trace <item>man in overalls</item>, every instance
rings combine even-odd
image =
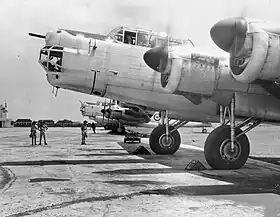
[[[85,140],[87,136],[87,121],[85,120],[81,126],[81,130],[82,140],[81,145],[86,145]]]

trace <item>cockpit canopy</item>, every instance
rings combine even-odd
[[[166,43],[166,36],[163,36],[158,33],[151,31],[153,30],[139,29],[133,29],[122,26],[114,29],[108,33],[108,37],[109,37],[116,41],[120,43],[124,43],[129,44],[145,47],[151,48],[161,46],[165,43]],[[175,39],[175,38],[170,37],[169,40],[169,44],[171,45],[175,45],[186,44],[188,43],[193,45],[192,41],[188,40]]]

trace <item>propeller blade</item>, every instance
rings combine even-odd
[[[45,39],[46,37],[46,36],[38,34],[32,33],[28,33],[30,37],[31,36],[34,37],[41,38]]]

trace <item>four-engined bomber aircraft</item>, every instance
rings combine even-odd
[[[50,32],[45,37],[46,44],[40,51],[39,62],[46,72],[48,82],[55,87],[111,98],[126,102],[147,106],[161,111],[165,118],[165,124],[155,128],[150,136],[150,147],[156,154],[173,154],[178,150],[181,140],[177,129],[188,121],[205,121],[220,122],[222,125],[213,130],[206,139],[204,149],[205,158],[210,166],[215,169],[238,169],[244,165],[249,155],[250,145],[246,133],[262,122],[280,122],[280,87],[278,81],[280,77],[280,66],[279,61],[280,55],[279,42],[280,28],[269,25],[263,22],[251,20],[243,17],[229,18],[218,22],[210,29],[210,34],[216,45],[224,51],[222,55],[208,50],[204,51],[189,41],[185,43],[171,39],[159,46],[153,47],[151,38],[158,39],[152,32],[121,30],[115,34],[113,40],[98,40],[71,34],[66,31]],[[169,112],[176,114],[181,121],[169,126],[168,116]],[[138,46],[138,40],[142,39],[141,33],[147,34],[147,47]],[[131,45],[131,39],[123,40],[128,34],[134,41]],[[115,40],[122,40],[123,43],[116,43]],[[52,61],[57,58],[56,64]],[[236,118],[241,121],[237,123]]]
[[[105,102],[81,102],[80,110],[82,115],[87,117],[91,120],[93,120],[99,124],[103,125],[106,130],[111,130],[115,132],[121,132],[125,131],[125,126],[141,127],[148,128],[154,128],[163,123],[162,116],[161,118],[160,112],[156,112],[148,109],[143,106],[136,105],[129,103],[117,102],[119,103],[110,103],[111,99],[108,104],[105,100]],[[189,122],[184,125],[184,127],[193,128],[202,128],[202,133],[206,133],[207,131],[206,127],[212,127],[211,123],[199,123]],[[177,121],[173,119],[173,120],[170,120],[170,123]],[[172,118],[172,114],[169,113],[169,118]]]

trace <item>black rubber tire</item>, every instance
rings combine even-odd
[[[222,170],[240,169],[246,162],[248,158],[250,151],[250,144],[247,136],[244,134],[238,138],[237,139],[240,145],[240,150],[241,150],[240,154],[238,158],[232,161],[224,159],[221,155],[220,150],[220,148],[223,142],[228,139],[230,140],[230,126],[228,125],[222,125],[213,130],[208,136],[205,142],[204,149],[204,155],[207,162],[213,169]],[[235,131],[236,134],[241,134],[239,133],[243,132],[240,128],[236,128]]]
[[[149,139],[150,148],[153,149],[151,150],[157,154],[173,154],[179,149],[181,142],[181,138],[179,133],[176,129],[174,132],[172,132],[170,136],[172,137],[173,143],[170,147],[165,147],[165,148],[160,145],[159,142],[160,137],[166,133],[166,129],[165,125],[161,125],[154,128],[154,129],[151,133]],[[170,126],[169,128],[170,130],[174,129],[174,128]]]
[[[202,133],[207,133],[207,129],[202,129]]]

